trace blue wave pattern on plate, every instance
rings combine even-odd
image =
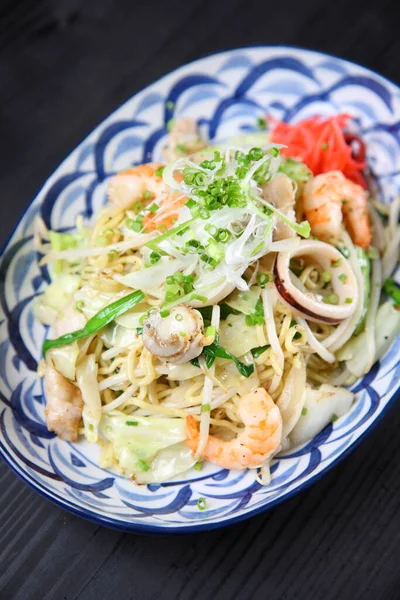
[[[348,450],[379,415],[388,403],[400,371],[399,339],[381,362],[361,381],[356,384],[357,400],[348,414],[329,426],[308,443],[281,456],[273,463],[271,484],[266,488],[256,481],[254,471],[232,472],[206,464],[203,470],[165,483],[139,487],[117,474],[98,467],[98,448],[83,441],[74,446],[60,441],[45,428],[43,387],[35,372],[46,330],[33,319],[32,299],[44,289],[47,273],[39,268],[33,241],[32,220],[39,213],[49,226],[64,230],[72,227],[78,214],[89,217],[105,203],[107,180],[116,171],[148,160],[160,160],[168,120],[183,115],[196,118],[210,137],[224,138],[245,131],[255,130],[256,119],[268,113],[278,118],[293,121],[312,115],[348,112],[354,115],[368,144],[368,159],[378,177],[379,189],[387,202],[400,190],[400,92],[394,85],[358,66],[316,53],[288,48],[270,47],[227,52],[195,62],[165,77],[131,99],[108,118],[71,154],[50,178],[23,217],[5,250],[0,270],[0,449],[5,458],[24,479],[51,499],[87,517],[123,527],[150,531],[154,529],[209,528],[266,508],[308,483]],[[196,506],[199,497],[206,498],[208,509],[200,512]]]

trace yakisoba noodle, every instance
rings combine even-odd
[[[367,371],[389,347],[400,327],[400,314],[396,302],[382,298],[382,269],[387,278],[398,254],[400,201],[394,200],[387,218],[378,199],[371,197],[361,176],[364,168],[354,155],[346,169],[349,179],[337,171],[330,173],[324,157],[324,173],[313,171],[290,152],[290,127],[279,127],[289,144],[282,157],[278,138],[271,145],[265,133],[209,148],[200,137],[195,122],[183,118],[175,123],[167,144],[168,164],[137,166],[114,176],[109,185],[108,203],[88,224],[78,217],[75,231],[66,234],[48,231],[40,219],[35,226],[35,242],[51,272],[52,282],[35,304],[36,317],[53,326],[53,335],[46,341],[39,371],[45,377],[47,426],[63,439],[75,442],[80,435],[101,446],[101,465],[113,468],[139,483],[161,481],[203,466],[204,460],[229,469],[257,468],[257,479],[268,485],[270,462],[279,451],[307,441],[325,425],[347,412],[353,401],[353,394],[345,387]],[[330,121],[316,118],[305,125],[319,131],[319,121],[328,129]],[[349,125],[348,117],[339,119],[342,130]],[[358,220],[351,219],[352,201],[357,212]]]

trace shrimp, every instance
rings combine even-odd
[[[52,366],[47,362],[45,369],[45,381],[44,379],[47,405],[45,410],[46,424],[49,431],[54,431],[60,439],[73,442],[77,440],[78,436],[78,427],[82,417],[83,400],[80,390],[71,383]]]
[[[173,191],[156,172],[162,165],[154,163],[145,164],[120,172],[111,179],[108,189],[108,197],[110,202],[120,209],[126,210],[139,201],[149,203],[155,201],[156,211],[146,212],[143,219],[143,227],[148,232],[163,228],[170,228],[178,217],[180,208],[186,203],[187,197],[181,193]],[[175,178],[179,182],[179,174]]]
[[[143,200],[146,192],[150,192],[150,198],[159,196],[165,192],[167,187],[160,175],[156,174],[157,169],[163,166],[157,163],[148,163],[124,170],[113,176],[108,185],[108,200],[118,208],[125,210],[132,206],[135,202]]]
[[[205,141],[201,139],[197,124],[192,118],[180,118],[172,122],[173,123],[169,133],[167,143],[163,151],[163,156],[166,161],[169,162],[181,157],[195,153],[203,149],[206,145]]]
[[[349,231],[351,237],[355,244],[363,248],[368,248],[371,242],[371,228],[368,215],[367,195],[364,189],[359,185],[354,183],[348,179],[339,171],[332,171],[317,176],[306,183],[303,196],[304,209],[305,215],[311,226],[312,233],[317,237],[326,241],[337,241],[341,235],[343,217],[345,226]]]
[[[263,189],[263,195],[264,199],[272,204],[287,216],[291,221],[296,221],[296,217],[294,209],[295,205],[295,194],[291,179],[286,175],[282,173],[278,173],[272,180],[264,184]],[[296,234],[289,226],[280,219],[278,219],[274,234],[274,240],[280,240],[292,237]]]
[[[207,443],[201,457],[226,469],[237,469],[254,468],[264,463],[279,451],[282,437],[282,420],[280,411],[264,388],[260,387],[242,397],[238,410],[245,426],[243,430],[237,437],[227,441],[209,434]],[[194,453],[197,449],[199,438],[199,433],[194,416],[188,415],[186,422],[186,443]]]

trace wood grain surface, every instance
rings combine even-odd
[[[349,457],[305,492],[265,514],[229,528],[202,534],[172,537],[147,537],[121,533],[93,525],[62,510],[32,492],[0,459],[0,600],[130,600],[196,600],[237,598],[241,600],[395,600],[400,598],[400,525],[399,502],[400,478],[400,406],[396,406]],[[244,0],[171,0],[138,2],[134,0],[3,0],[0,5],[0,150],[1,204],[0,235],[3,240],[25,206],[55,167],[100,120],[138,90],[179,65],[215,51],[247,45],[283,43],[325,51],[361,63],[400,83],[399,0],[369,2],[362,0],[288,0],[279,2]]]

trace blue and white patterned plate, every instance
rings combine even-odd
[[[211,465],[187,478],[160,485],[138,486],[112,472],[103,470],[97,466],[97,448],[83,441],[73,445],[59,440],[47,431],[44,422],[44,398],[41,380],[35,374],[46,330],[32,316],[32,299],[45,288],[47,275],[38,265],[32,237],[32,221],[40,214],[50,228],[71,228],[79,212],[88,217],[104,204],[106,184],[112,174],[131,165],[159,158],[169,119],[182,115],[196,118],[210,138],[223,138],[255,128],[256,119],[266,113],[290,121],[317,114],[350,113],[358,120],[361,132],[368,145],[368,159],[379,179],[379,187],[387,202],[400,190],[400,91],[395,85],[362,67],[319,53],[285,47],[260,47],[224,52],[189,64],[164,77],[129,100],[102,123],[78,146],[47,181],[20,221],[4,250],[0,273],[0,451],[7,463],[30,485],[49,499],[79,515],[100,523],[123,529],[147,532],[180,532],[214,528],[243,519],[267,509],[309,484],[348,452],[383,413],[400,384],[399,337],[383,360],[355,386],[357,400],[348,414],[326,428],[305,446],[277,459],[272,467],[273,477],[271,486],[263,487],[254,480],[254,472],[230,472]],[[206,497],[208,509],[200,512],[195,505],[199,497]]]

